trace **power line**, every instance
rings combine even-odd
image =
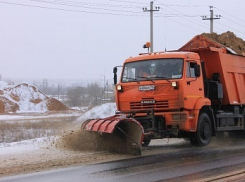
[[[175,5],[171,4],[173,5],[161,4],[165,6],[169,6],[184,7],[206,7],[206,5]],[[148,4],[146,3],[138,2],[123,0],[111,0],[109,1],[122,2],[130,3],[139,4]],[[153,0],[155,1],[157,0]]]
[[[4,4],[21,6],[25,7],[36,8],[46,9],[50,10],[54,10],[70,12],[81,13],[94,14],[113,15],[119,16],[134,17],[142,17],[142,16],[146,17],[146,15],[143,15],[143,12],[136,12],[130,11],[116,10],[116,12],[124,12],[128,14],[121,13],[103,12],[91,11],[83,10],[79,10],[60,8],[50,7],[35,5],[31,5],[20,3],[16,3],[10,2],[0,1],[0,3]],[[194,15],[174,14],[166,14],[158,13],[160,14],[154,17],[170,17],[168,19],[175,22],[186,26],[187,27],[200,31],[200,30],[191,27],[177,21],[176,21],[169,19],[170,18],[175,17],[179,17],[187,20],[190,22],[194,22],[183,17],[194,17],[199,15]],[[83,3],[88,5],[89,6],[109,6],[113,7],[114,5],[112,4],[92,3],[79,2],[75,1],[70,1],[68,2],[77,3]],[[113,9],[109,9],[101,8],[101,10],[108,11],[114,11]],[[126,2],[135,3],[137,2],[127,1],[119,1],[119,0],[116,2]],[[42,2],[46,0],[44,0],[32,0],[30,1]],[[176,12],[182,13],[170,7],[167,8],[169,8]],[[60,0],[56,0],[54,1],[64,3],[64,1]],[[125,7],[127,6],[115,5],[115,7]],[[233,21],[232,22],[244,27],[245,27],[245,26],[242,25]],[[204,26],[195,22],[195,24],[200,26],[204,27]],[[230,27],[227,26],[220,23],[219,24],[221,25],[230,28]],[[97,8],[89,7],[91,8],[87,7],[89,9],[95,9]],[[243,32],[236,30],[237,31],[244,34]],[[232,21],[226,18],[224,18],[230,21]],[[173,12],[166,10],[171,13]],[[216,28],[217,29],[221,30],[222,29]],[[231,29],[235,30],[236,29],[232,28]],[[129,14],[129,13],[133,13],[134,14]],[[230,15],[233,17],[235,16]],[[115,1],[117,0],[113,0]]]
[[[232,29],[245,35],[245,33],[235,29],[226,25],[222,24],[218,22],[216,23],[226,27],[230,29]]]
[[[124,0],[109,0],[112,1],[119,2],[123,2],[135,4],[146,4],[148,3],[137,2]]]
[[[158,3],[165,6],[166,7],[166,11],[172,13],[173,10],[176,14],[176,12],[181,13],[182,16],[179,16],[179,17],[188,21],[188,22],[192,22],[196,25],[198,25],[205,28],[207,27],[206,24],[202,25],[199,23],[197,23],[191,20],[184,18],[185,14],[184,16],[183,13],[177,10],[170,7],[166,6],[158,1],[157,1]],[[180,24],[191,29],[195,30],[199,32],[203,32],[202,30],[189,26],[181,22],[177,21],[172,18],[167,18],[167,16],[164,16],[165,18],[178,24]],[[170,9],[172,9],[172,11],[167,10],[167,8]],[[160,16],[159,16],[157,17],[162,17]],[[198,17],[200,17],[199,15]]]
[[[184,18],[184,16],[181,18],[184,19],[188,21],[189,22],[191,22],[195,24],[196,25],[206,28],[208,26],[204,23],[199,23],[201,22],[194,19],[190,19],[192,20]],[[175,9],[171,8],[169,9],[173,9],[171,10],[176,11],[180,13],[183,13]],[[171,12],[170,10],[169,12]],[[168,11],[168,10],[167,9],[167,11]],[[199,15],[199,17],[200,17],[200,16]],[[194,21],[193,22],[193,20],[194,20]],[[197,24],[197,22],[198,22],[198,23]]]
[[[167,14],[159,13],[158,15],[154,15],[154,17],[199,17],[202,15],[191,15],[177,14]]]
[[[220,9],[216,7],[213,7],[233,17],[241,21],[245,22],[245,21],[234,16],[224,11],[223,11]],[[239,23],[235,22],[234,21],[227,18],[223,16],[221,17],[225,19],[226,19],[234,23],[243,27],[245,27],[245,26]],[[176,6],[185,7],[189,7],[191,6],[179,5],[163,5],[168,7],[169,6]],[[190,15],[182,15],[185,17],[193,17]],[[193,5],[199,7],[204,7],[201,5]],[[217,28],[215,29],[222,30],[218,28]],[[175,9],[171,8],[169,9],[173,9],[173,10]],[[180,11],[174,10],[178,12]],[[196,15],[192,16],[195,17],[195,16]]]
[[[119,12],[124,12],[129,13],[127,12],[131,13],[142,14],[142,12],[126,11],[125,10],[111,9],[99,8],[101,7],[97,8],[99,7],[89,7],[82,5],[75,5],[59,2],[61,3],[57,2],[52,2],[40,0],[31,0],[34,1],[41,2],[51,4],[61,5],[71,7],[81,7],[87,9],[93,9],[98,10],[111,11],[116,12],[121,11]]]
[[[187,25],[183,23],[181,23],[175,20],[168,18],[166,19],[170,19],[168,20],[175,22],[182,25],[195,30],[200,31],[198,32],[203,32],[203,31],[192,27]]]
[[[61,0],[55,1],[37,0],[30,0],[36,2],[41,2],[50,4],[54,4],[67,6],[76,7],[81,7],[89,9],[99,9],[109,11],[114,11],[119,12],[117,11],[124,12],[128,12],[133,13],[142,14],[141,12],[137,12],[129,11],[119,10],[100,8],[93,8],[89,6],[96,6],[94,7],[101,6],[111,7],[122,8],[127,8],[141,9],[141,7],[137,6],[137,7],[118,5],[107,4],[99,3],[87,3],[83,2],[71,1],[65,2]],[[170,17],[195,17],[199,16],[200,17],[202,15],[193,15],[175,14],[165,14],[159,13],[159,15],[164,15],[162,16],[154,16],[157,17],[161,17],[165,16]],[[78,4],[82,4],[83,5],[78,5]]]
[[[202,25],[202,24],[200,24],[199,20],[198,23],[196,23],[197,22],[197,20],[193,19],[192,20],[188,20],[188,21],[193,22],[197,25],[201,26],[202,27],[206,28],[207,27],[206,24],[204,24]],[[175,9],[172,8],[171,7],[168,7],[168,5],[166,5],[168,8],[171,9],[176,12],[183,13]],[[217,30],[224,31],[222,29],[219,28],[216,28]],[[187,20],[186,18],[182,17],[183,19]],[[167,11],[172,13],[172,11],[169,11],[167,10]],[[196,22],[193,21],[192,20],[195,20]],[[180,23],[183,24],[183,23]],[[223,18],[223,16],[222,17]],[[163,4],[162,4],[163,5]],[[181,16],[180,17],[181,17]],[[171,20],[172,20],[172,19]]]
[[[79,7],[81,5],[90,6],[94,7],[92,6],[99,7],[97,6],[102,7],[102,6],[107,7],[119,8],[128,9],[141,9],[141,7],[139,6],[133,6],[117,5],[113,4],[97,3],[93,3],[83,2],[71,1],[55,0],[51,1],[43,0],[31,0],[29,1],[40,2],[52,4],[70,5],[73,5],[75,8],[75,6]]]
[[[245,27],[244,25],[240,24],[229,19],[223,16],[221,17],[229,21],[231,21],[231,22],[240,26]]]
[[[169,8],[175,11],[176,12],[182,13],[181,12],[174,9],[170,7]],[[204,27],[204,26],[198,23],[194,23],[197,25]],[[223,31],[223,30],[219,28],[215,28],[218,30]],[[220,23],[219,23],[217,24],[224,25]],[[188,20],[191,22],[194,22],[190,20]],[[182,19],[186,19],[186,20],[188,19],[184,18]],[[244,25],[238,24],[242,26]],[[222,18],[224,18],[223,15]],[[231,29],[235,30],[232,28],[231,28]],[[172,11],[167,11],[170,12]],[[234,21],[233,23],[235,23]],[[227,25],[226,27],[228,27]],[[238,32],[240,32],[239,30]],[[217,9],[217,8],[216,7],[216,9]],[[230,21],[231,21],[231,20],[230,19]],[[205,27],[206,27],[206,26],[205,25]],[[230,28],[230,27],[229,26],[229,28]],[[236,31],[237,31],[237,30],[236,29]]]
[[[239,18],[235,17],[235,16],[224,11],[216,7],[215,8],[223,12],[224,13],[225,13],[233,17],[234,18],[235,18],[243,22],[245,22],[245,21]]]
[[[34,8],[38,8],[52,10],[57,10],[62,11],[73,12],[80,13],[97,14],[110,15],[125,16],[139,16],[141,17],[145,15],[139,15],[133,14],[135,15],[125,14],[116,13],[102,12],[89,11],[81,10],[75,10],[60,8],[55,8],[42,6],[34,5],[29,5],[25,4],[17,3],[8,2],[0,1],[0,3],[4,4],[13,5],[21,6],[25,7]]]
[[[169,6],[172,7],[170,6],[179,7],[188,7],[186,8],[193,7],[206,7],[206,5],[173,5],[161,4],[165,6]]]
[[[191,20],[184,18],[184,17],[183,13],[177,10],[170,7],[167,8],[171,9],[175,12],[181,13],[183,16],[182,17],[180,16],[182,18],[188,21],[188,22],[192,22],[196,24],[194,25],[198,25],[202,27],[206,28],[206,24],[203,25],[202,26],[198,20],[198,23],[195,22]],[[172,13],[172,12],[166,9],[166,11],[167,11],[171,13]],[[160,3],[160,4],[165,6],[166,7],[164,4]],[[158,1],[158,3],[159,3],[159,2]],[[200,17],[200,16],[199,15],[199,17]],[[182,24],[182,23],[181,22],[181,24]],[[205,26],[204,27],[204,25],[205,25]]]

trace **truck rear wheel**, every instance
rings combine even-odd
[[[197,129],[196,133],[195,133],[190,137],[190,141],[193,146],[204,146],[209,144],[211,140],[212,133],[212,129],[211,122],[209,117],[206,113],[202,113],[199,115]]]

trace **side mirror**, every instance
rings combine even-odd
[[[117,67],[115,67],[113,68],[114,78],[114,85],[118,84],[117,83]]]
[[[200,77],[201,73],[200,69],[200,65],[196,64],[194,67],[195,75],[195,77]]]
[[[117,75],[118,74],[114,73],[114,85],[118,84],[117,83]]]
[[[115,67],[114,66],[113,71],[114,74],[117,73],[117,67]]]

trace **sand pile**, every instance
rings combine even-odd
[[[227,31],[227,32],[220,34],[220,35],[216,33],[208,34],[210,33],[203,33],[202,36],[204,36],[208,38],[225,46],[230,48],[238,54],[241,55],[245,56],[245,41],[235,35],[233,32]]]
[[[64,110],[68,109],[64,104],[57,100],[53,98],[50,98],[40,91],[35,87],[29,84],[24,83],[17,85],[9,85],[5,82],[1,81],[0,84],[0,113],[19,112],[42,112],[51,111]]]
[[[70,131],[69,133],[65,133],[61,138],[61,139],[56,142],[56,147],[75,151],[107,151],[115,153],[119,153],[130,154],[138,155],[140,150],[132,146],[132,141],[126,137],[123,136],[117,133],[117,131],[112,134],[100,133],[82,130],[77,130],[75,131]]]

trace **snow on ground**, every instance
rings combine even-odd
[[[55,117],[55,118],[62,117],[66,117],[77,116],[81,115],[81,112],[77,111],[71,111],[67,113],[57,113],[47,114],[43,113],[37,114],[37,112],[35,112],[35,115],[25,113],[24,115],[20,115],[16,114],[12,115],[4,115],[6,114],[0,115],[0,122],[2,121],[19,120],[23,121],[24,120],[35,119],[39,119]]]
[[[6,143],[0,143],[0,155],[4,153],[13,152],[20,152],[33,150],[42,147],[46,146],[49,142],[54,141],[50,138],[46,137],[44,138],[38,138],[30,140],[20,141],[22,142]],[[97,118],[103,118],[111,116],[115,114],[116,108],[116,104],[114,103],[107,103],[95,107],[81,115],[76,121],[76,123],[80,123],[79,124],[88,119]],[[0,123],[2,119],[3,120],[18,120],[22,119],[22,120],[32,118],[49,117],[51,116],[23,116],[13,115],[15,116],[0,115]],[[54,116],[61,117],[65,115],[59,114],[58,114]],[[171,142],[175,141],[175,139],[170,139]],[[166,140],[168,144],[168,140],[166,138]],[[179,139],[176,140],[179,141]]]
[[[6,143],[0,143],[0,155],[3,154],[9,154],[25,152],[29,152],[33,150],[36,150],[43,146],[44,146],[44,144],[49,142],[53,140],[54,137],[42,137],[44,138],[39,138],[27,140],[22,141],[18,142]]]
[[[79,107],[75,106],[77,107],[70,107],[71,109],[76,110],[85,111],[83,112],[87,111],[88,107]]]
[[[114,103],[108,103],[104,104],[97,106],[86,112],[77,119],[77,122],[82,122],[88,119],[103,118],[104,118],[115,115],[116,108],[116,104]]]
[[[0,176],[12,175],[20,173],[32,172],[37,171],[50,169],[59,167],[63,166],[67,166],[79,164],[89,164],[101,162],[106,162],[114,160],[118,160],[133,157],[130,155],[115,154],[103,152],[101,153],[93,151],[64,150],[56,147],[57,143],[56,141],[59,141],[60,136],[53,136],[51,137],[45,137],[22,141],[18,142],[6,143],[0,143]],[[102,118],[114,115],[116,108],[115,103],[108,103],[93,108],[82,115],[72,124],[78,124],[79,121],[84,121],[90,118]],[[154,147],[158,145],[171,145],[175,143],[181,143],[186,142],[182,139],[164,139],[162,140],[155,140],[151,142],[150,146]],[[159,151],[148,150],[144,150],[144,155],[152,155],[153,153]],[[18,121],[20,116],[16,115],[11,118],[16,117],[15,120]],[[160,151],[161,152],[168,152],[168,150]],[[2,118],[6,119],[6,116],[2,116]],[[70,127],[68,134],[70,134]],[[38,117],[37,115],[32,117]]]
[[[51,142],[52,139],[46,137],[44,138],[38,138],[19,142],[9,143],[0,143],[0,155],[2,154],[6,154],[10,152],[14,152],[16,153],[33,150],[37,149],[44,146],[49,142]],[[77,122],[81,121],[85,121],[86,119],[93,118],[102,118],[114,115],[116,108],[116,107],[115,103],[106,103],[108,104],[103,104],[99,106],[97,106],[88,111],[82,115],[77,119]],[[31,116],[11,115],[0,115],[0,123],[1,121],[12,120],[16,120],[16,121],[28,119],[36,119],[54,117],[58,117],[73,116],[79,113],[73,112],[69,113],[71,114],[59,114],[35,116]]]
[[[68,113],[57,113],[50,115],[48,113],[48,115],[40,113],[40,114],[31,115],[26,112],[24,113],[26,114],[12,114],[6,115],[4,114],[0,115],[0,121],[13,120],[18,120],[33,119],[37,119],[55,117],[64,117],[77,116],[81,113],[74,110],[78,110],[83,111],[87,110],[87,107],[83,107],[79,109],[77,108],[71,108],[75,111],[71,111]],[[116,104],[114,103],[107,103],[95,107],[81,115],[77,120],[77,122],[82,122],[88,119],[95,118],[103,118],[114,115],[116,110]],[[34,112],[37,113],[39,112]]]

